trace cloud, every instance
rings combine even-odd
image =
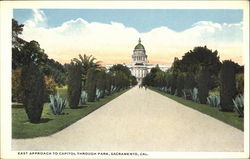
[[[33,13],[33,15],[32,19],[26,21],[25,24],[26,26],[31,27],[39,27],[37,26],[42,27],[40,26],[44,27],[46,24],[47,20],[46,16],[43,11],[42,11],[38,9],[32,9]]]
[[[50,57],[63,62],[68,62],[79,54],[91,54],[105,63],[129,63],[131,59],[131,55],[135,46],[138,42],[138,38],[141,37],[143,46],[145,46],[148,56],[150,62],[154,63],[158,62],[172,64],[174,57],[181,57],[183,54],[197,46],[202,46],[207,45],[208,48],[213,50],[217,49],[222,59],[235,59],[236,61],[241,63],[242,50],[242,23],[232,24],[220,24],[209,21],[201,21],[194,24],[188,29],[182,32],[177,32],[164,26],[152,29],[151,31],[144,33],[140,33],[134,28],[125,26],[121,23],[113,22],[107,24],[96,22],[89,22],[80,18],[68,21],[64,23],[60,26],[55,28],[48,28],[46,22],[46,16],[41,10],[33,10],[34,14],[34,17],[26,22],[25,25],[22,37],[27,41],[34,40],[38,41],[42,47]]]

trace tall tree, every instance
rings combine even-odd
[[[110,69],[111,72],[116,72],[120,71],[124,73],[127,77],[131,76],[131,72],[128,67],[121,64],[119,64],[112,66]]]
[[[68,77],[68,88],[67,92],[68,94],[69,104],[70,108],[75,109],[77,108],[79,103],[81,92],[82,85],[81,80],[81,67],[77,63],[71,62],[71,64],[69,68]]]
[[[23,55],[22,59],[20,59],[22,64],[24,65],[29,63],[33,63],[39,66],[45,65],[47,62],[48,58],[47,54],[45,54],[43,49],[40,48],[40,44],[36,41],[32,40],[32,41],[25,43],[23,47],[22,46],[21,51]]]
[[[103,98],[105,94],[106,86],[106,74],[105,70],[102,70],[98,72],[96,78],[96,88],[100,90],[101,92],[100,98]]]
[[[182,90],[184,89],[184,74],[183,73],[179,73],[177,77],[176,85],[177,83],[176,87],[177,91],[177,96],[181,97],[183,94]]]
[[[198,95],[200,103],[205,104],[206,104],[209,91],[208,83],[209,79],[209,72],[207,68],[208,67],[203,66],[201,69],[201,72],[199,73],[198,82]]]
[[[152,86],[156,86],[155,80],[157,72],[162,72],[157,64],[156,67],[152,68],[150,71],[150,73],[149,73],[144,77],[142,81],[142,85]]]
[[[224,61],[223,61],[220,73],[221,87],[220,93],[221,99],[221,110],[224,111],[233,111],[233,101],[232,101],[235,97],[237,92],[236,91],[235,73],[235,68],[236,64],[232,61],[230,60],[226,60]]]
[[[19,35],[21,35],[23,30],[24,25],[22,24],[18,24],[18,22],[14,19],[12,19],[12,69],[15,69],[21,65],[23,64],[20,62],[20,58],[21,60],[23,55],[22,52],[20,50],[22,46],[26,43],[26,41],[20,38]]]
[[[188,74],[192,74],[196,76],[199,74],[200,70],[201,67],[206,66],[208,70],[210,78],[209,79],[208,83],[209,89],[212,89],[218,86],[219,84],[218,74],[220,70],[221,64],[220,60],[219,59],[218,53],[215,49],[215,51],[210,50],[206,46],[202,47],[196,47],[192,50],[191,50],[184,55],[180,61],[178,58],[175,58],[174,62],[171,69],[173,70],[173,72],[178,74],[180,72],[187,72]]]
[[[18,36],[22,34],[23,29],[24,25],[22,24],[18,24],[18,22],[14,19],[12,19],[12,48],[20,48],[26,41],[22,39],[19,37]]]
[[[133,77],[131,73],[131,72],[128,67],[121,64],[118,64],[113,66],[109,69],[110,71],[113,75],[114,79],[114,85],[121,90],[122,89],[127,88],[131,83]]]
[[[38,123],[40,120],[43,109],[44,99],[45,85],[43,76],[38,67],[38,66],[33,63],[29,63],[23,67],[21,74],[21,83],[23,90],[23,103],[25,107],[25,110],[27,114],[30,121],[30,122],[34,123]]]
[[[97,69],[101,67],[100,63],[102,62],[100,61],[96,61],[97,59],[91,55],[89,56],[85,54],[82,56],[80,53],[79,56],[79,60],[78,58],[74,58],[73,60],[74,62],[79,64],[81,67],[81,73],[83,84],[84,85],[86,81],[87,77],[87,72],[88,74],[89,69],[93,68]]]
[[[86,88],[88,95],[88,102],[93,102],[95,101],[96,93],[96,83],[97,77],[96,79],[97,70],[94,68],[90,68],[88,71],[87,75],[86,84]]]

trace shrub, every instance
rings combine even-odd
[[[105,81],[106,84],[105,89],[106,87],[105,94],[106,95],[110,95],[111,94],[111,90],[112,80],[111,75],[112,74],[108,73],[106,75],[106,83]]]
[[[137,80],[135,76],[132,76],[130,77],[131,81],[131,85],[134,86],[138,84]]]
[[[23,88],[22,90],[21,83],[21,70],[22,69],[18,68],[14,70],[12,70],[12,101],[15,102],[21,102],[22,100]]]
[[[210,76],[209,78],[209,73],[206,67],[203,66],[203,67],[199,75],[198,82],[198,90],[199,90],[198,92],[199,100],[201,104],[205,104],[207,100],[208,94],[209,92],[208,83]]]
[[[236,85],[237,93],[243,94],[244,92],[244,73],[239,73],[237,74],[236,75]]]
[[[45,90],[44,99],[46,102],[49,101],[50,95],[55,95],[56,93],[56,84],[53,78],[48,76],[44,76],[45,86]]]
[[[208,96],[207,99],[207,104],[214,107],[219,107],[220,103],[220,96],[212,94]]]
[[[176,86],[176,76],[174,74],[170,74],[168,78],[169,78],[169,84],[171,88],[171,94],[174,95],[175,94]]]
[[[89,69],[89,70],[87,74],[86,85],[86,89],[88,96],[88,102],[93,102],[95,101],[96,91],[96,75],[97,71],[93,68]]]
[[[118,91],[122,90],[126,88],[130,85],[129,77],[126,76],[126,74],[120,71],[116,71],[118,72],[115,72],[114,81],[114,85],[117,87]]]
[[[101,71],[97,73],[96,82],[96,88],[98,88],[100,90],[101,94],[100,93],[100,98],[103,98],[105,94],[104,94],[106,87],[106,74],[104,70]]]
[[[176,85],[177,89],[177,96],[181,97],[183,94],[182,90],[184,89],[184,77],[182,73],[179,73],[178,77],[177,75],[177,87]]]
[[[220,73],[220,77],[221,87],[220,93],[221,103],[221,110],[224,111],[233,111],[233,103],[232,99],[235,97],[236,93],[236,89],[235,74],[235,63],[230,60],[227,60],[223,61]]]
[[[234,99],[233,98],[234,107],[238,113],[239,115],[239,117],[244,117],[244,96],[240,94]]]
[[[81,93],[82,84],[81,77],[81,69],[80,65],[79,65],[72,63],[71,64],[68,71],[68,89],[67,91],[68,95],[69,107],[72,109],[76,109],[78,106]]]
[[[83,105],[87,103],[87,97],[88,95],[86,91],[82,91],[81,94],[79,102],[79,105]]]
[[[23,105],[24,103],[26,113],[31,123],[38,123],[40,120],[43,109],[44,99],[44,92],[45,86],[44,79],[42,74],[36,65],[32,63],[31,63],[24,66],[21,73],[21,83],[23,90]]]
[[[57,95],[53,96],[55,95],[50,95],[50,106],[51,112],[55,115],[59,115],[64,114],[63,111],[65,108],[66,104],[66,100],[61,98],[58,93]]]

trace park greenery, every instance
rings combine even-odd
[[[190,100],[200,104],[205,104],[218,109],[222,112],[238,112],[240,118],[244,116],[244,67],[230,60],[225,60],[220,63],[219,57],[217,51],[212,51],[205,46],[203,47],[196,47],[183,55],[182,59],[175,58],[171,68],[164,72],[157,66],[151,69],[150,73],[146,75],[143,80],[142,84],[161,91],[174,96],[180,97],[186,100]]]
[[[14,19],[12,21],[12,101],[23,105],[30,123],[41,123],[44,105],[48,105],[52,114],[56,116],[65,115],[64,109],[68,108],[78,110],[78,108],[86,105],[90,102],[99,102],[103,97],[105,102],[114,98],[105,98],[112,95],[121,92],[137,84],[136,78],[131,73],[128,67],[119,64],[114,66],[109,70],[106,69],[100,65],[100,61],[96,61],[96,57],[85,55],[79,55],[79,58],[73,58],[70,63],[63,65],[53,59],[49,59],[48,55],[45,52],[40,46],[38,42],[33,40],[29,42],[24,40],[19,37],[23,30],[24,25],[20,24]],[[58,93],[58,89],[61,87],[66,88],[66,94],[62,97]]]
[[[13,138],[25,138],[49,135],[62,129],[85,116],[123,93],[131,87],[137,85],[137,80],[131,73],[127,66],[120,64],[115,65],[108,69],[102,66],[100,62],[93,56],[84,54],[72,59],[69,63],[62,64],[50,58],[40,46],[39,42],[32,40],[28,42],[19,37],[22,33],[24,25],[12,19],[12,96],[13,108],[12,110]],[[197,109],[205,104],[212,106],[205,111],[210,111],[211,107],[215,109],[219,108],[221,117],[226,122],[234,119],[222,113],[233,112],[237,112],[240,117],[244,117],[244,67],[230,60],[220,61],[217,51],[213,51],[205,47],[196,47],[185,54],[181,59],[175,58],[171,68],[165,72],[157,66],[148,73],[142,81],[142,85],[149,86],[153,89],[166,93],[172,98],[178,101],[177,97],[187,101],[192,101]],[[236,124],[239,124],[237,119]],[[238,128],[243,128],[239,125]]]
[[[27,116],[24,109],[24,105],[19,103],[13,103],[12,114],[12,138],[17,138],[15,139],[24,138],[30,138],[43,136],[47,136],[55,133],[63,129],[89,114],[119,96],[124,93],[130,89],[128,89],[113,94],[104,98],[103,98],[96,102],[88,102],[81,106],[80,106],[76,109],[71,109],[67,105],[63,111],[63,115],[54,115],[51,110],[49,105],[51,104],[49,103],[45,103],[43,107],[44,107],[41,118],[39,123],[32,123],[27,120]],[[62,88],[57,88],[58,93],[61,98],[65,99],[67,95],[67,87],[60,87]]]

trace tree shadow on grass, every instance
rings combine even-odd
[[[82,109],[86,108],[90,106],[90,104],[86,104],[84,105],[79,106],[76,108],[64,108],[67,109]]]
[[[50,121],[54,119],[46,118],[41,118],[39,122],[35,123],[31,123],[28,119],[26,122],[27,123],[36,124],[40,124],[49,122]]]
[[[46,118],[41,118],[39,123],[46,123],[54,119]]]
[[[24,105],[20,104],[12,104],[12,108],[18,108],[16,109],[24,108]]]

